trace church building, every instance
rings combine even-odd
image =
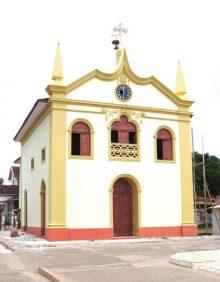
[[[181,236],[197,236],[197,229],[194,220],[192,173],[190,123],[191,116],[190,107],[194,103],[187,98],[186,91],[180,64],[178,64],[176,87],[174,92],[153,76],[144,78],[137,76],[130,66],[126,51],[120,44],[116,42],[116,65],[114,73],[107,73],[96,69],[67,85],[63,84],[63,74],[60,50],[58,45],[55,61],[52,82],[46,89],[49,98],[38,99],[13,140],[21,143],[20,206],[22,213],[22,229],[30,233],[50,240],[91,240],[100,239]]]

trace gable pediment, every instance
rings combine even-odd
[[[128,80],[135,85],[144,86],[150,85],[156,90],[173,104],[179,106],[190,107],[193,102],[188,100],[184,100],[179,97],[172,91],[157,79],[153,76],[147,77],[140,77],[135,74],[132,70],[129,64],[126,52],[124,49],[119,51],[122,53],[120,54],[117,66],[115,72],[111,73],[106,73],[96,69],[90,72],[84,76],[73,82],[65,86],[49,85],[46,90],[50,96],[53,91],[56,91],[66,93],[70,99],[72,95],[69,93],[75,92],[76,89],[81,87],[89,82],[94,79],[107,82],[113,82],[117,80],[122,74],[127,76]],[[73,95],[75,99],[81,100],[81,97],[76,97],[76,95]]]

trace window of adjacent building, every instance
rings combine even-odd
[[[128,120],[127,116],[123,115],[122,115],[119,120],[112,123],[111,130],[111,142],[114,143],[134,144],[137,144],[137,132],[136,127],[132,122],[128,122]]]
[[[163,128],[159,130],[157,134],[157,159],[160,160],[173,160],[173,142],[171,133],[168,131],[170,130],[164,129]]]
[[[74,156],[90,156],[91,154],[91,135],[89,126],[84,122],[79,121],[79,122],[74,123],[74,124],[71,131],[71,155]]]
[[[19,207],[19,203],[16,199],[14,202],[14,209],[18,209]]]
[[[45,148],[41,150],[41,162],[45,162],[46,158],[46,152]]]
[[[31,170],[35,169],[34,168],[34,158],[32,158],[31,161]]]

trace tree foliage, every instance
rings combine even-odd
[[[220,195],[220,159],[217,157],[213,155],[209,155],[207,152],[205,155],[205,160],[206,180],[207,184],[210,191],[210,194],[214,196],[219,195]],[[202,196],[204,195],[203,190],[203,170],[202,166],[198,166],[197,168],[196,166],[196,191],[198,196]],[[195,162],[198,163],[202,162],[202,154],[195,152]]]

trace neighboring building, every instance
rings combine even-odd
[[[19,177],[20,167],[16,166],[12,166],[10,169],[8,180],[10,181],[11,185],[19,186]]]
[[[165,236],[189,236],[197,234],[197,228],[194,221],[191,154],[190,121],[192,114],[189,110],[192,103],[187,97],[181,69],[178,64],[177,83],[175,93],[154,77],[141,78],[132,71],[124,48],[117,50],[117,65],[114,73],[106,73],[96,70],[67,85],[62,85],[63,76],[60,52],[58,47],[54,66],[53,83],[46,88],[49,98],[38,99],[13,140],[21,143],[21,201],[23,229],[38,236],[43,236],[50,240],[99,239],[133,236],[140,237]]]
[[[220,235],[220,205],[216,205],[212,210],[212,234],[215,235]]]
[[[4,181],[0,181],[0,220],[3,225],[7,222],[7,225],[14,225],[15,221],[13,220],[18,217],[19,209],[19,167],[17,166],[12,166],[10,169],[9,176],[8,181],[9,179],[10,184],[5,186]]]

